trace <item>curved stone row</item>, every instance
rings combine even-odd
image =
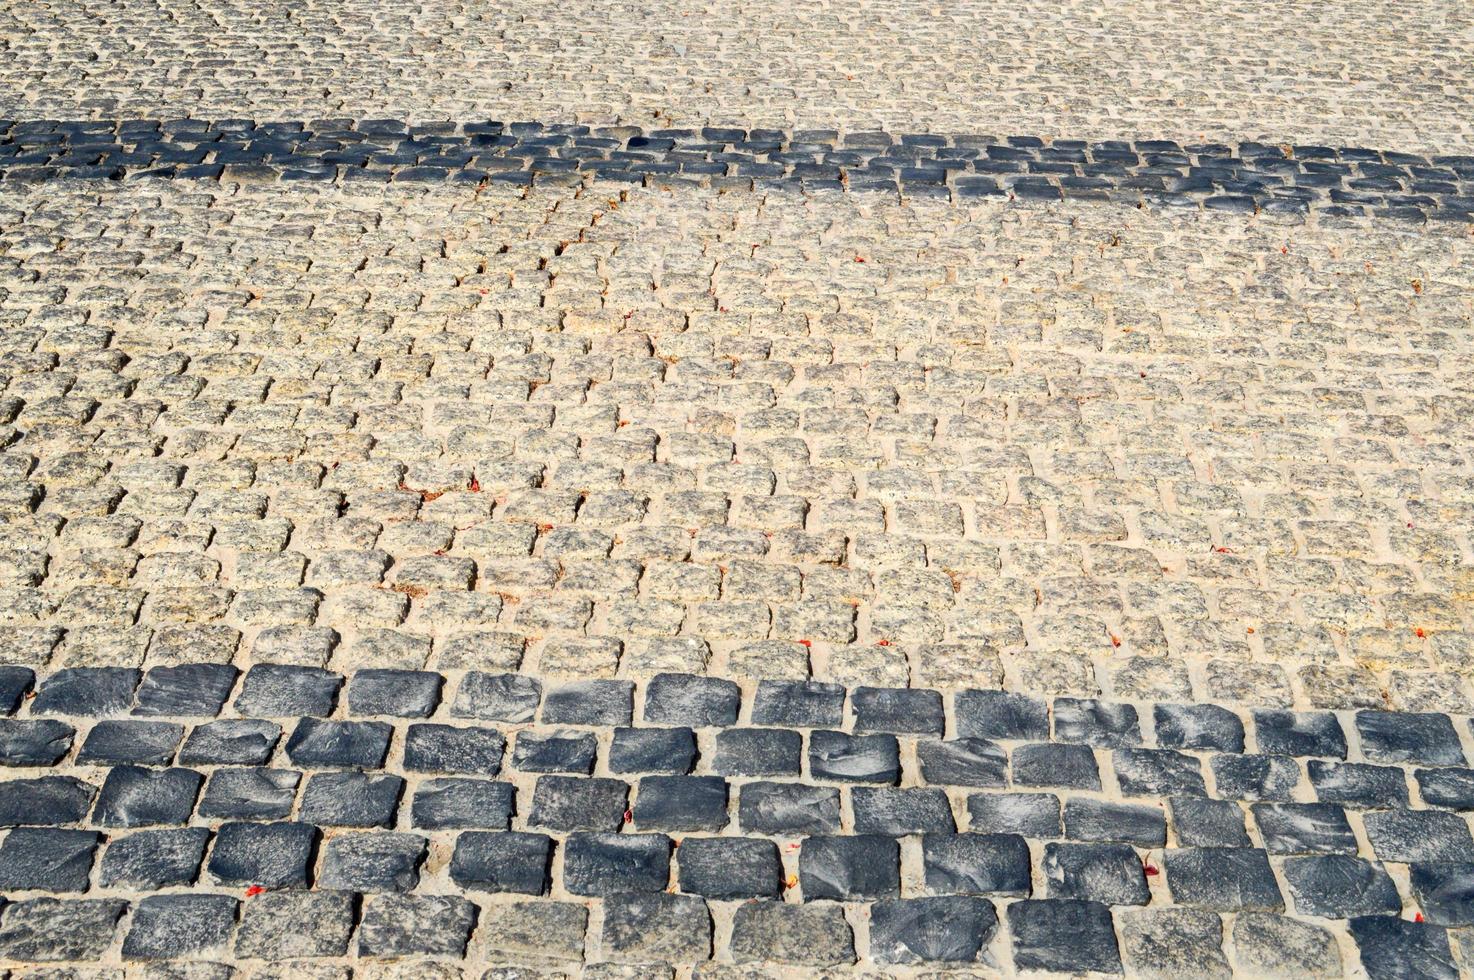
[[[276,121],[175,119],[107,121],[0,121],[0,179],[31,182],[59,178],[120,179],[124,177],[302,181],[447,182],[569,185],[591,178],[658,185],[672,182],[735,187],[780,184],[815,190],[882,191],[912,196],[1044,200],[1113,199],[1137,204],[1296,215],[1313,211],[1335,217],[1374,216],[1413,220],[1474,221],[1474,156],[1413,154],[1360,148],[1216,143],[1186,144],[1165,140],[1091,142],[1012,136],[723,128],[645,130],[634,126],[597,127],[526,122],[411,123],[385,119]]]
[[[995,690],[940,691],[773,680],[750,686],[698,675],[558,683],[522,675],[365,669],[346,676],[319,669],[262,663],[242,674],[230,665],[61,669],[38,681],[29,668],[0,668],[0,825],[0,891],[13,902],[0,917],[0,960],[65,961],[99,959],[118,942],[127,962],[228,954],[243,959],[430,956],[539,958],[534,933],[562,960],[581,960],[590,927],[595,959],[679,965],[722,959],[826,965],[867,956],[885,964],[992,961],[995,937],[1018,969],[1121,971],[1123,950],[1132,969],[1225,970],[1223,915],[1228,915],[1242,969],[1268,968],[1255,956],[1303,954],[1302,968],[1323,972],[1337,963],[1329,932],[1278,915],[1344,920],[1370,971],[1386,956],[1436,973],[1453,962],[1446,929],[1474,924],[1473,774],[1463,742],[1471,724],[1438,712],[1309,712],[1037,698]],[[590,926],[588,899],[602,911]]]

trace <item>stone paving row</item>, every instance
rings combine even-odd
[[[596,176],[563,186],[243,180],[227,171],[214,180],[4,181],[0,196],[0,606],[0,825],[0,955],[16,977],[45,977],[48,961],[88,977],[796,976],[916,973],[949,963],[971,976],[1091,970],[1139,975],[1456,976],[1474,963],[1469,897],[1474,634],[1470,623],[1474,238],[1466,227],[1313,210],[1301,215],[739,186],[635,185]]]
[[[353,939],[359,957],[464,956],[473,944],[488,958],[700,963],[711,957],[817,966],[849,963],[866,952],[876,964],[974,963],[988,953],[1021,969],[1225,974],[1223,914],[1230,914],[1237,966],[1321,975],[1340,966],[1333,932],[1279,914],[1340,921],[1369,971],[1393,962],[1431,977],[1455,970],[1446,927],[1474,926],[1474,843],[1465,814],[1474,810],[1474,769],[1466,768],[1470,721],[1439,713],[1239,711],[1208,705],[1142,705],[975,690],[954,693],[774,680],[751,686],[686,673],[545,685],[525,675],[363,669],[347,678],[315,667],[199,665],[149,669],[67,668],[36,682],[29,669],[2,668],[0,765],[12,767],[0,790],[0,889],[16,902],[0,923],[0,958],[35,961],[99,958],[120,939],[123,960],[342,958]],[[592,922],[578,898],[601,899],[602,918]],[[552,896],[545,902],[491,900],[491,896]],[[132,904],[109,895],[159,891]],[[1307,781],[1316,802],[1296,800]]]
[[[1160,0],[1148,3],[1060,1],[1037,7],[987,0],[940,5],[898,0],[648,0],[642,3],[552,4],[524,1],[423,0],[402,6],[367,0],[41,0],[0,5],[0,117],[157,116],[308,118],[330,115],[446,120],[485,118],[644,126],[819,128],[843,122],[856,128],[965,132],[1005,124],[1014,132],[1095,140],[1152,138],[1395,146],[1423,152],[1474,151],[1474,11],[1466,3],[1367,0],[1351,5],[1282,0]]]
[[[487,122],[412,125],[394,120],[279,122],[181,120],[0,122],[0,180],[35,182],[62,177],[116,179],[131,175],[160,178],[315,181],[447,182],[572,185],[590,178],[659,186],[688,183],[732,189],[788,183],[806,190],[865,190],[967,199],[998,197],[1050,200],[1110,199],[1141,205],[1298,214],[1314,209],[1328,215],[1474,222],[1474,155],[1432,155],[1324,146],[1188,144],[1168,140],[1096,142],[1019,136],[908,134],[869,132],[747,130],[735,128],[663,129]]]

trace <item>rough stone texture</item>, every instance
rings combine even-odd
[[[980,119],[1004,121],[1009,132],[1072,132],[1103,139],[1191,135],[1207,140],[1243,135],[1272,142],[1341,142],[1354,135],[1378,145],[1467,149],[1471,141],[1471,89],[1460,65],[1471,29],[1468,11],[1454,4],[1401,24],[1389,45],[1402,8],[1388,0],[1351,10],[1182,0],[1158,7],[1072,5],[1027,16],[994,1],[938,13],[894,0],[865,0],[857,6],[747,2],[736,9],[713,2],[683,5],[664,0],[632,17],[611,18],[587,9],[550,9],[521,1],[494,14],[463,0],[439,0],[412,11],[388,10],[365,0],[348,5],[311,3],[291,17],[236,0],[210,0],[172,14],[146,7],[123,17],[103,16],[106,5],[84,1],[53,8],[27,5],[8,12],[4,30],[14,50],[0,113],[16,116],[105,111],[130,119],[166,107],[172,115],[238,116],[244,93],[263,118],[334,115],[376,118],[412,111],[422,118],[515,118],[698,126],[896,127],[957,131]],[[210,59],[197,58],[199,37],[210,37]]]
[[[1,12],[0,169],[0,846],[12,887],[0,902],[0,973],[26,978],[51,964],[94,980],[192,978],[752,977],[977,971],[1317,977],[1470,971],[1471,640],[1471,239],[1453,218],[1470,196],[1469,14],[1451,4],[1318,9],[1302,3],[1050,8],[710,4],[629,11],[305,0],[290,9],[219,0],[147,6],[61,0]]]

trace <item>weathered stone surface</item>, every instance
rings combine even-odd
[[[711,918],[704,901],[694,897],[660,894],[610,895],[605,901],[601,941],[606,954],[614,959],[637,963],[667,962],[672,963],[702,962],[710,957],[712,938]]]
[[[324,957],[341,956],[346,953],[354,923],[354,903],[352,894],[332,891],[288,892],[267,891],[243,903],[235,947],[236,955],[244,958],[283,961],[304,957]]]
[[[978,960],[998,929],[998,919],[992,904],[982,899],[960,898],[924,898],[881,901],[873,905],[870,934],[870,953],[878,962],[907,964],[937,962],[964,963]]]
[[[117,923],[127,909],[127,903],[116,899],[61,900],[48,897],[12,903],[4,911],[4,918],[0,922],[0,956],[19,962],[89,961],[97,960],[111,944]]]
[[[1222,950],[1223,928],[1219,917],[1211,913],[1188,909],[1160,909],[1122,912],[1119,920],[1125,966],[1132,975],[1161,978],[1188,976],[1203,977],[1227,977],[1233,974]]]
[[[360,956],[462,956],[477,918],[477,907],[465,899],[453,896],[410,896],[383,894],[366,899],[362,923],[359,929],[357,950]]]
[[[832,904],[792,905],[767,901],[753,901],[739,906],[734,917],[731,952],[737,963],[772,963],[814,967],[831,966],[852,963],[855,958],[853,935],[840,907]]]
[[[1121,958],[1108,907],[1095,902],[1068,900],[1024,900],[1008,906],[1007,917],[1015,964],[1021,969],[1063,972],[1085,972],[1121,973]]]
[[[1257,975],[1288,978],[1305,976],[1316,977],[1338,977],[1342,975],[1341,959],[1333,936],[1320,926],[1297,921],[1285,916],[1260,912],[1243,912],[1236,916],[1233,931],[1233,943],[1238,967]]]
[[[188,894],[151,896],[133,907],[130,927],[122,948],[125,959],[174,959],[224,954],[235,928],[238,901],[229,895]]]

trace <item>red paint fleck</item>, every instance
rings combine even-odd
[[[245,897],[250,898],[254,897],[264,892],[265,890],[262,886],[256,885],[251,885],[245,892]]]
[[[801,645],[807,648],[812,648],[812,641],[805,639],[801,639],[797,641]]]

